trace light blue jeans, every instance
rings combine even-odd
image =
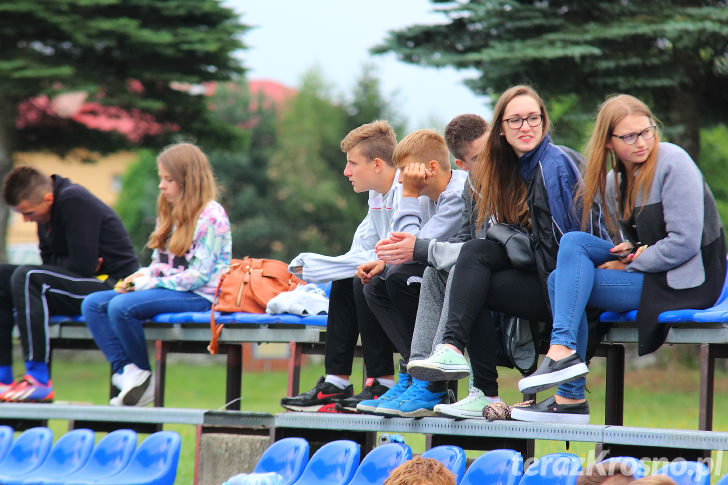
[[[642,273],[596,268],[601,264],[615,258],[609,251],[615,244],[584,232],[570,232],[561,237],[556,268],[548,279],[549,293],[553,315],[553,328],[551,338],[551,345],[562,345],[575,350],[582,359],[586,358],[586,350],[588,339],[588,327],[585,309],[587,304],[604,310],[622,312],[638,309],[644,280]],[[586,379],[582,378],[558,386],[556,394],[560,396],[573,399],[583,399]]]
[[[136,292],[118,293],[113,290],[91,293],[82,302],[81,310],[87,324],[97,344],[111,364],[113,373],[121,373],[125,364],[132,363],[144,370],[151,370],[142,323],[160,313],[205,311],[211,309],[211,302],[195,293],[156,288]]]

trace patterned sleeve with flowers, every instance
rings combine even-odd
[[[164,250],[155,251],[151,265],[143,271],[149,278],[138,290],[150,288],[164,288],[179,291],[191,291],[211,301],[220,277],[229,267],[231,256],[231,234],[229,220],[223,206],[212,200],[202,211],[197,221],[192,244],[189,251],[182,258]]]

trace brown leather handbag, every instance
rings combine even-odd
[[[282,261],[270,259],[259,259],[246,257],[242,260],[236,259],[232,260],[228,271],[222,275],[218,284],[211,310],[210,322],[212,335],[208,350],[213,355],[218,351],[218,340],[224,325],[215,322],[215,312],[232,312],[265,313],[266,306],[269,300],[280,293],[291,290],[304,283],[288,271],[288,265]]]

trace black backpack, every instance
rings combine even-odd
[[[494,313],[496,332],[500,344],[498,348],[498,365],[516,369],[523,375],[531,374],[537,367],[539,355],[541,330],[539,322],[524,319],[505,315],[498,313]]]

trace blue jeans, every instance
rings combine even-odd
[[[588,327],[585,309],[587,304],[601,309],[622,312],[633,310],[639,307],[643,284],[643,274],[618,270],[600,269],[596,267],[615,258],[609,251],[615,244],[584,232],[570,232],[561,237],[556,268],[548,279],[549,293],[553,315],[553,328],[551,338],[551,345],[562,345],[575,350],[582,359],[586,359],[586,350],[588,339]],[[585,377],[558,386],[557,394],[565,398],[584,399]]]
[[[120,373],[126,364],[131,363],[144,370],[151,370],[142,323],[160,313],[206,311],[211,308],[211,302],[195,293],[156,288],[136,292],[118,293],[113,290],[92,293],[83,300],[81,307],[82,313],[95,341],[111,364],[113,373]]]

